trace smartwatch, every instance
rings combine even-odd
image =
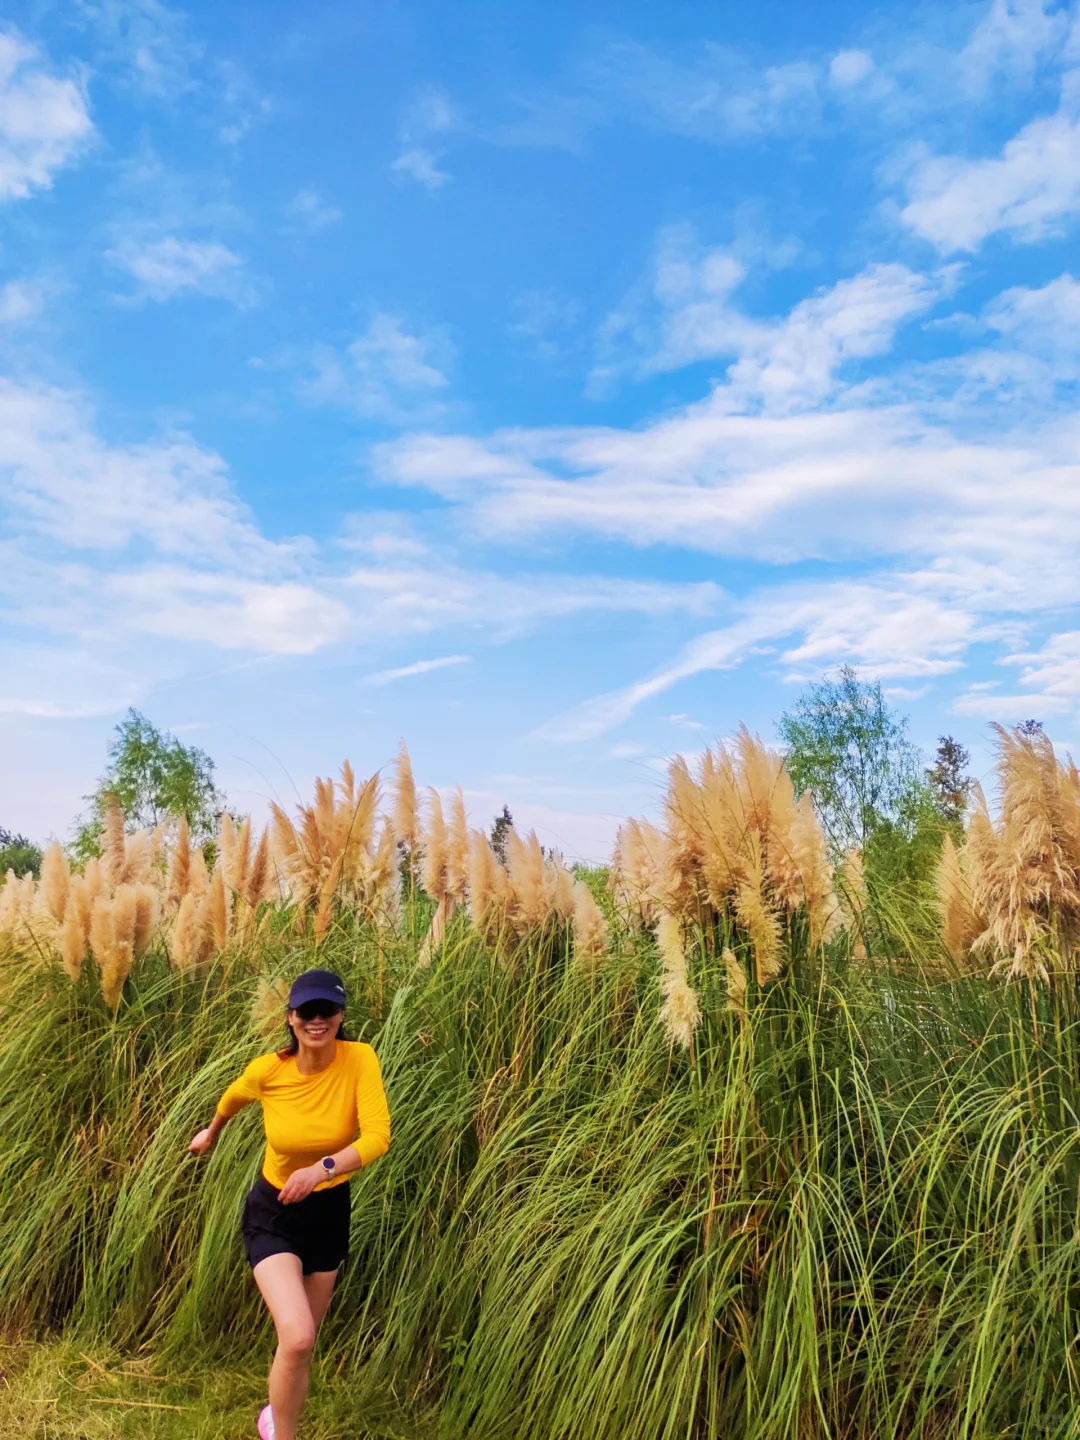
[[[334,1159],[328,1156],[323,1158],[321,1163],[326,1173],[327,1179],[332,1178],[336,1170],[336,1163]]]

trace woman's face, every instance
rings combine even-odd
[[[327,1001],[315,1000],[288,1012],[288,1020],[300,1044],[306,1048],[315,1049],[332,1045],[342,1024],[343,1010]]]

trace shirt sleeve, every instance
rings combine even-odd
[[[361,1048],[356,1098],[357,1108],[358,1138],[354,1143],[364,1168],[382,1155],[389,1149],[391,1135],[390,1116],[378,1060],[371,1046],[365,1045]]]
[[[261,1079],[265,1064],[265,1057],[261,1057],[248,1065],[242,1073],[225,1091],[218,1103],[217,1112],[222,1118],[229,1119],[246,1106],[261,1099]]]

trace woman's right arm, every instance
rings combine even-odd
[[[228,1118],[216,1112],[210,1125],[199,1132],[194,1136],[188,1147],[189,1153],[200,1157],[206,1155],[213,1147],[226,1123]]]
[[[189,1153],[202,1157],[210,1151],[228,1120],[241,1109],[261,1098],[260,1083],[266,1056],[262,1059],[252,1062],[237,1080],[230,1085],[222,1096],[210,1125],[196,1134],[188,1146]]]

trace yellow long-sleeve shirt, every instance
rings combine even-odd
[[[333,1062],[324,1070],[314,1075],[301,1075],[294,1056],[283,1057],[277,1052],[254,1059],[224,1093],[216,1109],[223,1118],[230,1118],[246,1105],[258,1101],[262,1105],[266,1147],[261,1171],[269,1183],[280,1189],[292,1173],[354,1144],[365,1167],[387,1151],[390,1141],[390,1117],[377,1057],[370,1044],[337,1040]],[[316,1189],[325,1189],[349,1181],[348,1174],[321,1183]]]

